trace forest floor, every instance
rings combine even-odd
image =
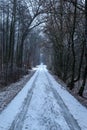
[[[0,112],[5,109],[5,108],[11,101],[21,90],[24,86],[29,80],[32,76],[36,70],[36,69],[33,68],[33,69],[28,72],[30,73],[24,76],[22,77],[24,78],[20,78],[19,81],[18,81],[7,86],[2,88],[0,88]],[[78,85],[79,83],[76,84],[75,89],[74,89],[71,91],[67,88],[65,83],[59,78],[57,77],[59,76],[57,76],[52,73],[51,73],[54,77],[56,81],[68,90],[69,92],[70,93],[83,105],[87,108],[87,88],[84,89],[86,89],[85,92],[84,96],[86,97],[80,97],[77,93],[78,89]]]
[[[12,100],[21,90],[29,80],[35,72],[35,70],[29,70],[29,74],[26,75],[19,79],[20,80],[14,83],[11,83],[11,84],[4,87],[0,88],[0,112],[5,109],[5,108]]]
[[[66,91],[70,91],[68,92],[70,93],[83,105],[87,108],[87,81],[86,83],[85,92],[84,90],[83,97],[79,96],[78,94],[79,86],[81,86],[81,81],[78,81],[75,85],[73,90],[70,90],[70,89],[65,86],[67,86],[66,83],[62,82],[64,81],[59,78],[57,77],[59,76],[53,75],[56,81],[68,90]]]
[[[56,82],[56,81],[53,77],[48,71],[44,65],[40,65],[35,73],[23,88],[7,106],[0,114],[0,130],[87,130],[87,109],[83,106],[68,92],[66,88],[61,85],[61,84]],[[8,93],[7,91],[7,95],[11,95]],[[27,77],[28,79],[28,76],[24,76]]]
[[[31,70],[28,72],[30,73],[24,76],[22,77],[24,78],[20,78],[19,81],[18,81],[7,86],[0,89],[0,113],[3,109],[4,111],[4,109],[18,93],[20,90],[21,92],[21,90],[24,86],[29,80],[32,76],[34,74],[35,70]],[[78,88],[80,84],[79,81],[75,86],[75,87],[72,91],[66,87],[66,84],[59,78],[57,77],[59,76],[57,76],[52,73],[52,74],[57,82],[67,89],[79,102],[87,108],[87,86],[85,89],[84,97],[80,97],[77,93],[78,92]]]
[[[22,91],[21,90],[24,86],[29,80],[32,76],[36,70],[35,69],[31,70],[28,72],[30,73],[24,76],[22,77],[24,78],[20,78],[19,81],[18,81],[7,86],[2,88],[0,88],[0,113],[3,109],[4,111],[4,109],[11,101],[18,93],[18,92]],[[84,97],[81,97],[77,94],[78,90],[78,85],[80,85],[80,83],[78,82],[75,87],[72,91],[66,87],[66,84],[59,78],[55,75],[53,75],[53,72],[52,74],[57,82],[67,89],[68,92],[69,90],[69,94],[70,93],[83,105],[87,108],[87,88],[85,88],[85,90]]]

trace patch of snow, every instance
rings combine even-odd
[[[72,113],[73,117],[77,120],[78,123],[81,128],[81,130],[87,130],[87,109],[78,102],[68,91],[59,84],[57,83],[53,77],[54,76],[51,76],[48,72],[47,74],[49,75],[51,82],[53,85],[53,86],[59,94],[63,100],[68,109],[69,109],[70,113]]]
[[[0,115],[0,130],[8,130],[11,125],[11,124],[15,118],[18,113],[20,112],[22,104],[23,104],[24,100],[25,99],[27,94],[29,90],[32,86],[32,84],[37,75],[38,71],[38,69],[34,75],[30,80],[25,86],[19,93],[11,102],[12,103],[8,104],[7,108],[3,111],[2,112]]]
[[[22,129],[23,130],[29,129],[32,130],[49,130],[51,129],[56,130],[60,129],[58,130],[70,130],[63,116],[62,115],[60,106],[58,105],[49,87],[49,84],[47,79],[45,75],[42,70],[44,69],[42,68],[40,68],[40,71],[38,79],[36,83],[36,84],[35,88],[33,92],[33,96],[30,104],[29,107],[26,117],[25,122],[24,120],[24,125]]]
[[[22,130],[63,130],[75,130],[77,129],[69,129],[71,128],[65,118],[66,118],[66,116],[69,121],[67,114],[68,116],[68,112],[64,117],[63,109],[66,109],[64,107],[62,108],[61,106],[56,99],[56,96],[60,96],[61,98],[60,100],[64,103],[63,107],[65,105],[69,113],[69,114],[73,115],[74,118],[78,123],[81,128],[81,130],[87,130],[87,109],[78,102],[66,89],[56,82],[54,78],[50,75],[48,71],[44,65],[41,65],[37,67],[37,71],[36,72],[30,80],[25,86],[19,93],[11,102],[7,107],[0,115],[0,130],[9,130],[9,129],[13,122],[16,118],[17,114],[19,114],[22,108],[24,101],[26,98],[30,89],[33,87],[33,83],[35,79],[36,79],[35,83],[34,84],[34,89],[32,89],[32,97],[29,103],[29,104],[26,115],[25,116],[23,122],[19,122],[24,124],[21,125],[23,125]],[[55,96],[51,88],[55,89],[55,91],[59,94]],[[49,81],[51,82],[51,84],[50,85]],[[80,130],[79,127],[77,130]],[[51,80],[48,80],[48,79],[49,78]],[[46,77],[48,76],[48,78]],[[15,128],[14,130],[16,130]],[[37,77],[37,80],[36,78]],[[71,117],[72,119],[72,116]]]
[[[32,72],[30,73],[29,74],[24,76],[21,78],[20,79],[20,80],[16,82],[11,84],[0,90],[0,114],[3,109],[4,111],[4,108],[8,105],[9,101],[10,103],[12,99],[16,96],[19,91],[21,91],[21,90],[28,81],[30,78],[34,73],[34,71],[30,71]]]

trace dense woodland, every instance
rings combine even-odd
[[[87,87],[86,78],[87,80],[87,0],[84,1],[80,0],[49,0],[47,4],[46,2],[45,8],[47,9],[47,20],[45,32],[46,32],[49,38],[53,45],[53,68],[55,73],[67,83],[67,87],[68,87],[72,90],[74,87],[75,83],[79,81],[80,80],[81,82],[79,86],[79,90],[78,94],[82,96],[83,94],[84,88]]]
[[[39,11],[40,5],[36,3],[37,5],[37,7],[34,6],[36,5],[32,5],[33,1],[29,3],[29,5],[25,2],[27,1],[21,0],[0,0],[0,73],[1,85],[4,83],[7,84],[10,80],[14,81],[21,77],[21,75],[26,74],[28,69],[37,64],[38,64],[39,60],[39,44],[41,41],[41,36],[40,38],[38,29],[34,30],[35,27],[38,26],[41,22],[41,21],[39,22],[37,18],[37,21],[36,18],[40,13]],[[33,12],[29,10],[29,6],[32,8]],[[34,21],[35,19],[36,21],[35,23]]]
[[[87,0],[0,0],[0,87],[4,85],[3,84],[7,85],[9,81],[12,82],[16,80],[22,76],[22,75],[27,73],[28,69],[40,63],[40,55],[43,54],[44,56],[43,61],[47,64],[49,69],[50,69],[57,75],[65,82],[67,83],[67,87],[68,87],[72,90],[77,82],[80,81],[80,84],[78,90],[78,95],[83,96],[84,89],[87,87],[87,31]]]

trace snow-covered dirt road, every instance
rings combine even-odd
[[[64,88],[59,84],[55,81],[55,80],[49,73],[44,65],[40,65],[37,70],[36,72],[30,80],[14,99],[11,102],[7,107],[0,115],[0,130],[87,130],[87,109],[80,104],[76,99],[67,92],[65,88]]]

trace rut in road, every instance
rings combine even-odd
[[[63,116],[65,119],[70,129],[71,130],[81,130],[81,129],[78,124],[76,120],[74,119],[73,114],[72,116],[65,104],[62,99],[58,93],[53,87],[52,81],[50,79],[47,72],[45,74],[48,80],[49,84],[49,86],[58,104],[60,105],[62,114],[63,114]]]
[[[32,110],[30,109],[34,107],[34,111],[37,111],[37,109],[35,109],[36,105],[35,103],[32,103],[33,101],[34,100],[30,100],[36,97],[33,95],[36,94],[37,102],[38,108],[39,106],[40,113],[36,112],[38,116],[37,117],[39,123],[43,123],[38,125],[40,125],[44,126],[45,124],[45,130],[66,130],[62,128],[59,122],[56,122],[56,121],[55,117],[57,113],[56,112],[53,103],[54,99],[56,103],[60,107],[59,112],[60,110],[61,115],[64,119],[68,126],[70,130],[81,130],[77,122],[71,114],[68,109],[64,102],[54,87],[53,87],[54,85],[50,78],[50,74],[48,73],[46,69],[41,69],[44,71],[41,71],[39,70],[33,82],[32,87],[29,91],[23,104],[20,113],[18,113],[18,114],[14,120],[9,130],[21,130],[27,128],[29,130],[40,130],[40,127],[34,129],[29,126],[29,128],[25,125],[24,127],[22,126],[27,123],[23,123],[25,122],[27,113],[29,118],[29,113],[31,117],[31,114],[28,112]],[[40,110],[38,98],[39,97],[38,92],[39,92],[41,91],[37,89],[41,89],[42,96],[40,102],[42,101],[41,105],[42,109],[43,110]],[[50,92],[53,96],[51,101]],[[61,119],[57,117],[57,121],[58,121]],[[46,89],[48,89],[49,93],[47,91],[45,92]],[[52,115],[52,114],[54,114],[53,118]],[[32,104],[34,105],[35,106],[30,105]],[[40,88],[43,87],[42,89]],[[31,108],[29,107],[32,106]],[[50,116],[51,113],[51,118]],[[31,104],[29,103],[31,102]],[[43,126],[42,129],[43,130]]]
[[[40,72],[38,72],[32,84],[32,87],[29,91],[27,95],[26,99],[25,99],[21,109],[20,113],[18,113],[10,128],[9,130],[22,130],[22,126],[27,112],[28,110],[29,105],[33,94],[33,90],[35,87],[35,83],[38,77],[39,73]]]

